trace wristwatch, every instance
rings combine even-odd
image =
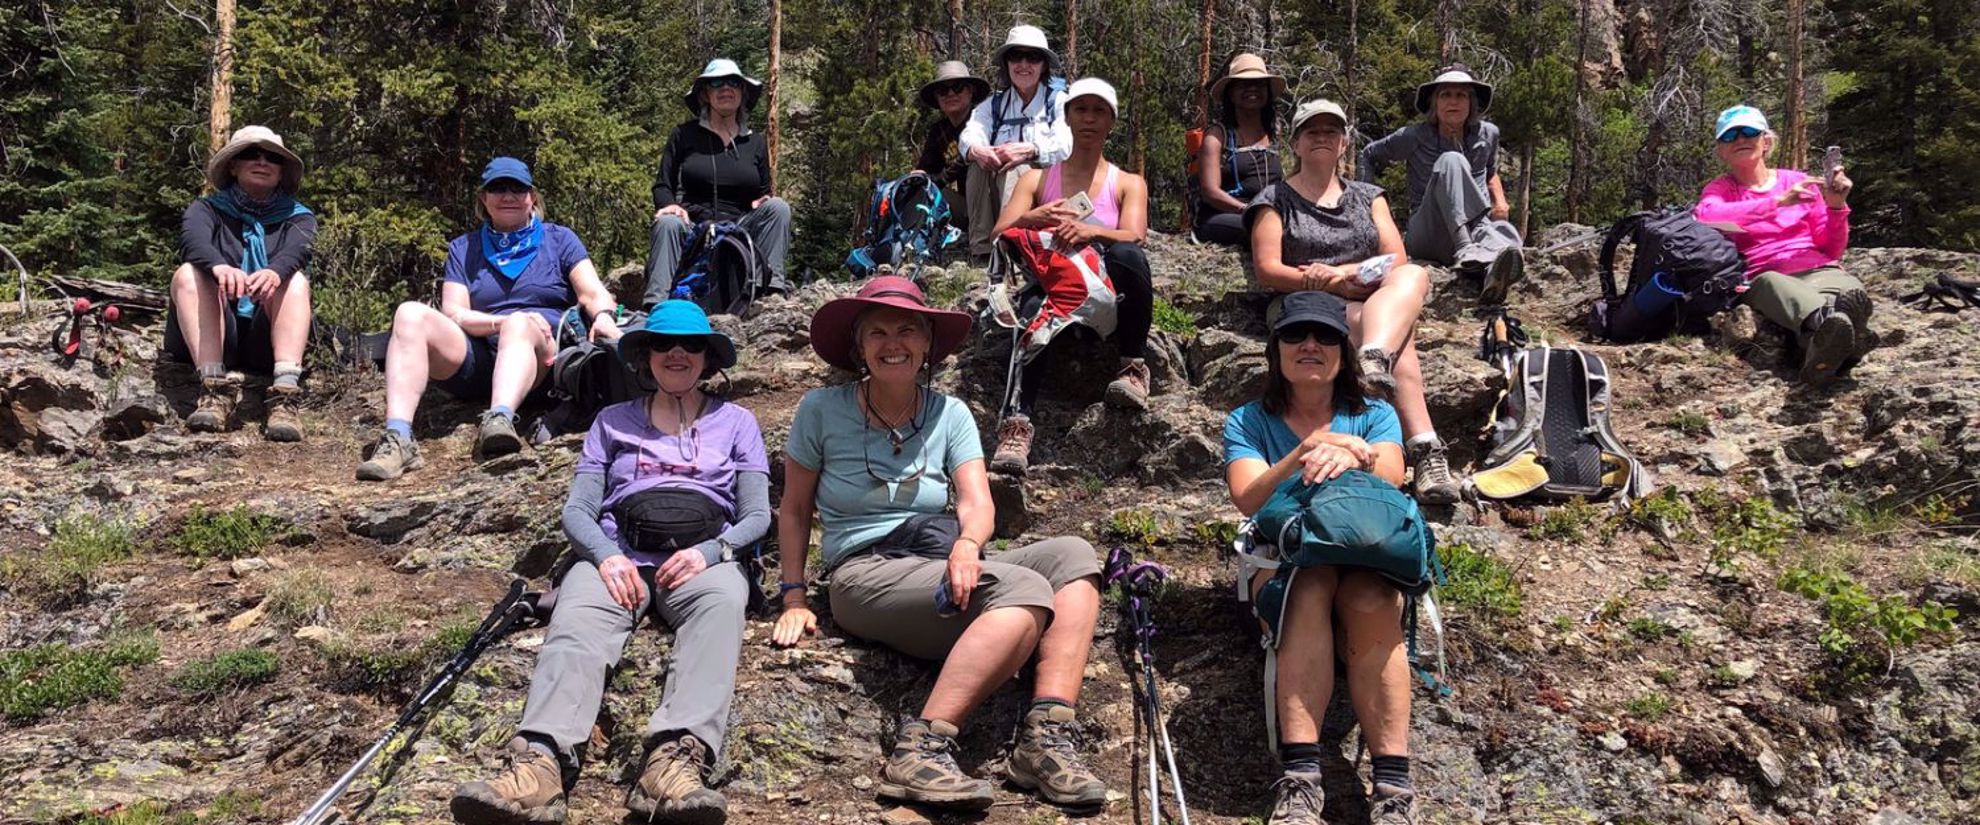
[[[721,537],[717,537],[714,541],[718,544],[719,551],[719,562],[729,562],[735,560],[735,548],[731,544]]]

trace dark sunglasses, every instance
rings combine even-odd
[[[1719,135],[1718,142],[1723,143],[1731,143],[1739,139],[1747,139],[1757,137],[1763,134],[1761,130],[1748,126],[1740,126]]]
[[[935,91],[938,96],[947,96],[953,94],[965,94],[971,91],[971,84],[965,82],[958,81],[935,87]]]
[[[282,161],[282,156],[266,149],[256,147],[244,150],[236,155],[236,160],[243,161],[261,161],[279,165]]]
[[[739,78],[725,76],[721,77],[711,78],[705,81],[705,85],[710,89],[740,88],[743,84]]]
[[[516,195],[525,194],[531,191],[531,187],[510,179],[501,179],[489,183],[483,187],[483,192],[499,195]]]
[[[1277,332],[1280,342],[1292,345],[1301,345],[1312,339],[1317,339],[1322,346],[1338,346],[1346,340],[1338,331],[1325,325],[1313,323],[1291,325]]]
[[[1045,63],[1048,59],[1045,53],[1033,50],[1012,50],[1006,53],[1007,62]]]
[[[708,347],[707,338],[700,336],[690,336],[656,335],[652,340],[651,351],[658,353],[665,353],[677,348],[681,349],[688,354],[695,355],[704,353]]]

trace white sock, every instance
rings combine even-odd
[[[223,363],[215,362],[198,365],[198,373],[203,378],[220,378],[225,376],[226,370]]]
[[[1437,446],[1441,444],[1440,440],[1436,434],[1432,433],[1425,433],[1412,437],[1408,439],[1408,446]]]

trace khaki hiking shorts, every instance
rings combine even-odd
[[[982,563],[982,574],[965,612],[945,618],[935,612],[935,592],[947,574],[944,560],[913,557],[889,558],[868,554],[845,561],[832,573],[829,594],[833,620],[850,635],[887,646],[908,655],[927,660],[942,660],[972,621],[986,610],[1008,607],[1035,607],[1051,611],[1055,593],[1070,582],[1102,573],[1097,551],[1088,541],[1075,537],[1057,537],[997,554]]]

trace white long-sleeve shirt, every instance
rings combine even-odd
[[[994,93],[975,107],[957,140],[965,158],[977,147],[992,147],[1014,143],[1028,143],[1035,148],[1037,155],[1032,164],[1041,167],[1055,165],[1070,155],[1072,142],[1070,130],[1065,124],[1063,91],[1055,93],[1042,83],[1029,102],[1025,102],[1014,90],[1007,89]]]

